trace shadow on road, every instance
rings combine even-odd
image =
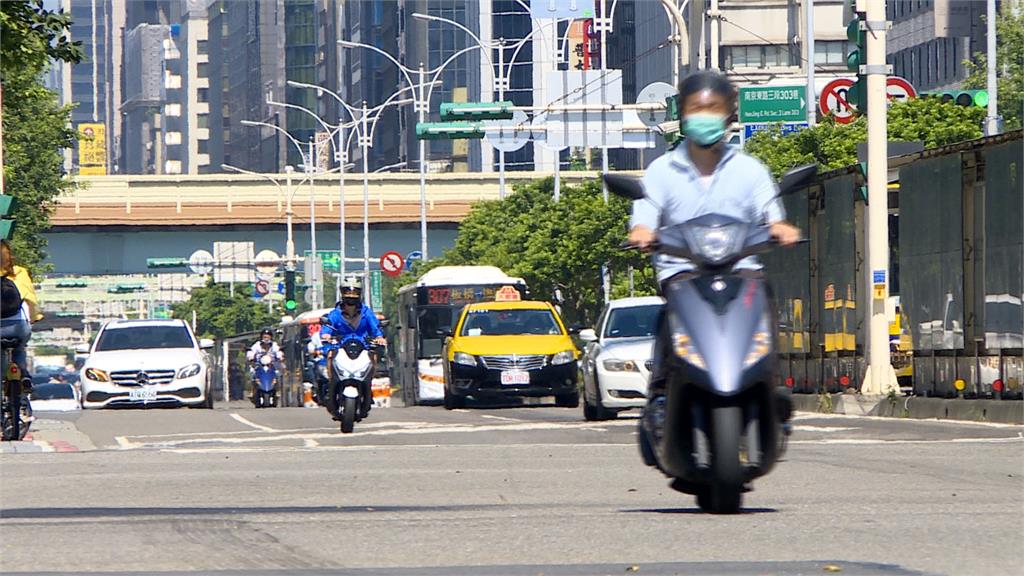
[[[620,512],[627,513],[658,514],[698,514],[702,515],[707,513],[696,507],[684,508],[656,508],[634,509],[626,509],[620,510]],[[769,508],[741,508],[740,514],[767,514],[779,512],[777,509]]]
[[[335,514],[389,512],[433,512],[478,511],[507,508],[523,509],[523,506],[494,505],[478,505],[396,506],[322,506],[236,507],[118,507],[17,508],[0,510],[0,519],[40,519],[118,517],[171,516],[236,515],[267,514]]]

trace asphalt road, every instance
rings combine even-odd
[[[39,416],[33,442],[5,448],[0,457],[0,573],[201,574],[507,575],[822,574],[1019,574],[1024,566],[1024,427],[799,414],[787,458],[747,496],[743,515],[713,516],[699,513],[692,498],[672,491],[660,474],[642,464],[635,446],[635,417],[600,423],[584,423],[580,411],[547,406],[447,411],[437,407],[379,408],[350,435],[341,435],[322,409],[255,410],[240,404],[214,410],[125,410]]]

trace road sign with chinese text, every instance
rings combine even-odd
[[[739,88],[739,123],[798,122],[806,120],[807,116],[806,88],[802,86],[752,86]]]

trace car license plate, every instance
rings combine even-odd
[[[129,400],[141,400],[145,401],[150,400],[155,400],[157,394],[155,389],[148,387],[139,387],[141,388],[136,388],[129,391]]]
[[[529,372],[522,370],[510,370],[508,371],[503,371],[500,376],[500,381],[502,385],[513,385],[530,384],[530,377]]]

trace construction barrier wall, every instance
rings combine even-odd
[[[907,358],[906,382],[916,394],[943,397],[1020,398],[1024,376],[1024,311],[1021,303],[1024,296],[1024,148],[1020,131],[890,159],[890,181],[899,185],[890,191],[890,294],[898,298],[898,324],[906,334],[902,351]],[[779,318],[780,384],[792,387],[796,392],[834,392],[859,388],[864,378],[867,319],[860,303],[867,287],[864,180],[856,166],[820,175],[818,182],[783,199],[789,219],[804,231],[810,242],[764,256],[766,272],[774,292]],[[889,303],[890,321],[895,320],[895,298]],[[897,334],[890,341],[895,352],[901,345]]]

